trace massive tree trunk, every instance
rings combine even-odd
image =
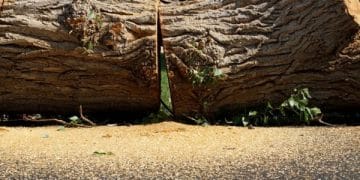
[[[79,105],[83,105],[84,111],[89,112],[124,111],[146,111],[158,109],[159,104],[159,85],[157,59],[156,23],[157,19],[157,2],[152,0],[133,1],[129,0],[105,0],[99,1],[83,0],[1,0],[0,32],[0,112],[70,113],[78,111]]]
[[[360,53],[359,12],[359,2],[355,0],[310,1],[274,0],[227,0],[219,1],[201,0],[177,1],[166,0],[161,6],[160,14],[162,33],[169,70],[174,111],[178,115],[198,113],[212,115],[222,109],[226,110],[260,105],[267,101],[278,102],[286,96],[296,87],[309,87],[319,106],[329,108],[353,108],[360,107]],[[0,4],[0,110],[4,112],[75,112],[80,104],[89,112],[155,110],[159,104],[159,83],[157,59],[156,28],[157,1],[150,0],[136,1],[130,0],[118,1],[100,0],[2,0]]]
[[[202,113],[210,116],[221,110],[230,110],[261,105],[268,101],[279,102],[289,95],[294,87],[309,87],[316,103],[322,108],[360,108],[360,39],[359,26],[353,16],[359,16],[359,2],[355,0],[309,0],[305,1],[283,0],[225,0],[219,1],[201,0],[189,0],[187,1],[169,1],[160,6],[160,19],[165,52],[168,63],[172,94],[173,106],[177,115]]]

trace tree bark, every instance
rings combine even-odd
[[[159,83],[157,57],[156,23],[157,19],[157,2],[150,0],[135,1],[87,0],[3,0],[1,5],[0,28],[0,112],[21,113],[29,112],[40,113],[69,113],[78,112],[79,105],[82,105],[86,113],[93,113],[125,111],[149,111],[156,110],[159,106]]]
[[[338,0],[324,1],[312,0],[304,1],[282,0],[256,0],[240,1],[236,0],[208,1],[187,0],[189,1],[169,1],[160,5],[160,19],[164,46],[169,72],[172,94],[173,107],[176,115],[185,115],[204,114],[210,117],[223,111],[254,107],[270,102],[277,103],[283,100],[297,87],[308,87],[314,98],[314,102],[324,109],[335,109],[360,108],[360,37],[358,21],[359,4],[357,0]],[[200,79],[199,74],[205,76],[206,80]]]

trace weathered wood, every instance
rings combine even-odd
[[[79,105],[83,105],[85,113],[93,112],[120,111],[146,111],[158,109],[159,103],[159,90],[156,40],[157,2],[150,0],[98,0],[5,0],[1,7],[0,32],[0,112],[72,113],[78,113]]]
[[[294,87],[308,87],[315,98],[314,102],[324,109],[331,108],[360,108],[360,39],[359,26],[349,12],[356,16],[359,9],[359,2],[355,0],[328,0],[324,1],[314,0],[301,1],[287,0],[250,0],[246,1],[228,0],[213,1],[209,0],[190,0],[186,1],[171,1],[161,4],[160,11],[161,27],[171,84],[173,107],[177,115],[202,113],[210,116],[222,110],[230,110],[261,105],[268,101],[279,102],[289,95]],[[208,80],[212,83],[200,82],[195,78],[196,70],[198,75],[202,73],[209,74]],[[222,72],[224,76],[214,76]]]

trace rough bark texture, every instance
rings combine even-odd
[[[34,112],[38,113],[53,112],[77,112],[82,103],[85,112],[126,111],[153,110],[157,109],[159,105],[159,87],[156,52],[156,36],[157,4],[154,0],[90,0],[3,0],[1,5],[0,34],[0,112]]]
[[[347,12],[354,13],[359,9],[357,0],[309,0],[305,1],[283,0],[223,0],[219,1],[207,0],[189,0],[187,1],[170,1],[161,5],[160,10],[161,25],[166,57],[168,62],[174,111],[177,115],[203,113],[212,115],[221,110],[228,110],[261,105],[268,101],[275,102],[282,101],[296,87],[308,87],[319,106],[324,109],[338,108],[360,108],[360,38],[359,27],[354,18]],[[194,75],[208,72],[208,82],[199,83],[199,78]],[[214,76],[222,73],[222,76]]]

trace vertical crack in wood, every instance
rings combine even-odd
[[[170,2],[162,0],[158,0],[157,9],[157,39],[158,57],[157,61],[158,65],[159,81],[160,85],[160,101],[164,108],[173,115],[174,115],[173,111],[174,107],[172,99],[172,93],[169,77],[168,68],[168,63],[166,59],[164,54],[163,41],[162,31],[161,27],[160,14],[160,5],[161,3],[166,4],[172,3]],[[171,108],[165,103],[163,99],[161,99],[161,94],[163,91],[163,89],[161,88],[165,88],[165,92],[167,90],[169,91],[170,99],[170,103]],[[167,81],[163,80],[162,78],[161,72],[163,67],[161,66],[165,66],[166,75],[165,78],[167,78]],[[162,87],[162,82],[165,82],[163,81],[168,82],[166,87]],[[168,100],[164,100],[167,102],[168,102]]]

